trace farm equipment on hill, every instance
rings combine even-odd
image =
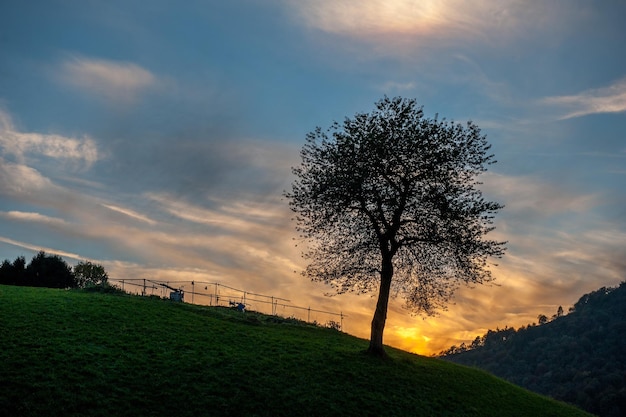
[[[236,308],[237,310],[241,312],[245,312],[246,305],[244,303],[240,302],[236,302],[231,300],[229,303],[230,307]]]
[[[184,291],[180,288],[175,288],[165,283],[162,283],[154,281],[149,281],[155,284],[171,290],[170,295],[170,300],[180,302],[184,301]]]

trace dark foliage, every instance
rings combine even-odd
[[[22,256],[20,256],[15,259],[13,263],[6,259],[3,262],[0,266],[0,284],[13,285],[24,285],[25,280],[26,268],[25,258]]]
[[[491,229],[493,215],[503,206],[483,199],[477,178],[494,160],[485,137],[474,123],[457,124],[443,120],[426,118],[414,100],[386,97],[377,103],[373,112],[348,118],[341,124],[335,123],[327,132],[319,128],[307,135],[307,141],[301,152],[302,164],[292,170],[296,176],[291,192],[285,194],[296,214],[297,228],[309,246],[304,255],[310,262],[303,275],[330,284],[340,293],[350,291],[361,293],[379,291],[373,322],[369,353],[384,355],[382,340],[389,298],[395,294],[401,295],[410,311],[429,314],[446,305],[459,283],[484,283],[492,279],[486,264],[489,257],[498,257],[504,253],[503,243],[483,238]]]
[[[102,265],[96,264],[89,261],[80,261],[74,268],[74,274],[76,281],[76,285],[81,288],[97,286],[95,287],[105,287],[108,283],[108,275]]]
[[[87,285],[81,290],[90,293],[101,293],[105,294],[124,295],[128,295],[128,293],[119,287],[106,282],[96,285]]]
[[[76,282],[70,266],[58,255],[49,255],[42,251],[33,257],[26,269],[26,277],[27,285],[32,286],[54,288],[72,288],[76,287]]]
[[[75,288],[77,284],[75,277],[70,266],[58,255],[49,255],[42,251],[32,258],[31,262],[27,266],[23,256],[17,257],[13,263],[7,260],[4,261],[0,267],[0,284],[55,288]]]
[[[618,417],[626,415],[626,282],[623,282],[618,288],[602,288],[581,297],[567,315],[562,315],[561,308],[550,322],[540,316],[541,325],[530,325],[517,330],[510,328],[488,332],[483,337],[477,337],[470,346],[453,347],[442,353],[444,359],[458,363],[482,368],[523,387],[576,405],[592,413],[605,417]]]

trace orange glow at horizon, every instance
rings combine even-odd
[[[402,300],[398,298],[391,298],[384,336],[384,343],[389,346],[425,356],[435,355],[453,345],[468,344],[478,336],[482,336],[490,329],[509,327],[517,328],[537,321],[537,314],[552,316],[560,304],[566,312],[584,293],[597,289],[589,284],[585,287],[578,286],[576,280],[564,286],[554,284],[548,288],[544,283],[527,278],[531,272],[514,270],[519,267],[528,268],[530,264],[526,262],[516,264],[516,257],[510,257],[505,264],[496,269],[496,285],[484,285],[473,288],[462,287],[448,305],[448,309],[433,317],[412,316],[409,312],[401,308]],[[270,252],[251,250],[240,253],[251,259],[265,258],[264,273],[273,279],[259,280],[253,271],[221,268],[207,261],[202,268],[160,267],[149,268],[142,265],[113,261],[101,261],[114,282],[124,278],[144,278],[168,282],[173,286],[177,282],[210,281],[290,300],[290,305],[307,306],[314,310],[340,312],[344,315],[342,331],[368,341],[370,334],[370,326],[377,294],[346,294],[329,297],[324,295],[330,289],[321,284],[310,282],[301,276],[283,268],[285,259],[298,259],[292,266],[303,263],[297,256],[297,249],[284,244],[284,257],[266,256]],[[316,313],[307,318],[306,310],[278,310],[277,315],[291,316],[324,324],[331,320],[338,322],[338,317]],[[259,304],[250,309],[269,314],[270,310]],[[196,297],[195,304],[207,304],[206,300]],[[72,259],[77,255],[63,253]],[[190,288],[185,286],[184,291],[190,293]],[[23,246],[21,242],[9,242]]]

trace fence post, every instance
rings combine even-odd
[[[143,287],[142,296],[145,296],[146,294],[146,279],[143,279]]]
[[[191,282],[192,288],[192,298],[191,303],[194,304],[194,298],[195,282],[193,281]]]
[[[310,322],[310,316],[311,308],[309,305],[308,312],[308,317],[307,322]]]

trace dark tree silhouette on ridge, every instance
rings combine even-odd
[[[384,357],[383,336],[390,296],[397,294],[404,298],[406,308],[417,313],[430,314],[444,307],[460,283],[484,283],[493,280],[487,265],[488,257],[501,257],[505,251],[504,243],[483,238],[492,228],[493,215],[504,206],[483,199],[477,178],[494,160],[485,137],[471,121],[464,125],[425,117],[415,100],[384,97],[370,114],[360,113],[324,131],[320,127],[308,134],[301,155],[301,165],[292,169],[296,177],[291,192],[285,193],[296,216],[297,229],[308,245],[303,255],[310,261],[303,274],[311,279],[331,284],[338,293],[349,292],[366,293],[378,290],[378,299],[371,326],[369,353]]]
[[[32,286],[54,288],[72,288],[76,287],[75,278],[69,265],[58,255],[49,255],[42,251],[33,257],[26,269],[26,277],[27,285]]]

